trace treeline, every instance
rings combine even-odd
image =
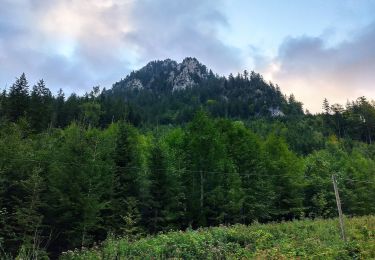
[[[3,121],[0,128],[0,247],[4,256],[41,257],[48,253],[53,256],[65,250],[90,245],[96,241],[104,240],[108,235],[123,236],[133,239],[143,235],[172,229],[176,230],[224,224],[262,222],[308,217],[331,217],[337,215],[331,179],[332,174],[337,174],[344,213],[348,215],[362,215],[375,213],[375,147],[364,143],[350,142],[332,136],[324,140],[323,148],[303,157],[292,151],[288,146],[283,133],[274,131],[264,136],[257,135],[242,122],[211,118],[201,110],[188,125],[181,127],[160,127],[142,132],[129,124],[122,121],[103,129],[94,128],[88,123],[73,123],[64,129],[51,128],[39,134],[34,134],[31,126],[22,121],[17,124]]]
[[[111,90],[101,89],[95,86],[90,92],[80,97],[72,92],[67,98],[62,90],[58,91],[57,95],[53,95],[42,79],[31,88],[23,73],[10,88],[0,93],[0,119],[12,122],[22,122],[29,125],[32,132],[39,133],[49,128],[63,128],[74,122],[79,122],[93,127],[106,128],[112,123],[121,120],[126,121],[137,127],[148,128],[158,125],[180,125],[191,121],[196,110],[203,109],[208,111],[212,116],[237,120],[244,120],[254,130],[262,135],[272,130],[288,129],[287,140],[293,150],[300,154],[307,154],[314,150],[322,147],[323,139],[331,135],[350,140],[362,141],[371,144],[375,139],[375,103],[362,97],[343,106],[339,104],[330,104],[326,98],[323,103],[323,112],[312,116],[308,111],[303,114],[302,105],[292,96],[284,97],[278,88],[265,82],[260,75],[252,72],[250,75],[246,72],[235,77],[221,78],[210,73],[207,80],[194,87],[179,91],[172,91],[161,90],[154,86],[154,90],[146,89],[142,90],[132,89],[126,89],[123,82],[115,83]]]
[[[347,103],[345,108],[339,104],[330,105],[327,99],[324,99],[323,104],[324,113],[322,115],[326,130],[333,132],[337,136],[341,138],[349,138],[366,142],[371,144],[375,139],[375,101],[369,101],[364,97],[359,97],[356,101],[348,102]]]
[[[215,76],[212,72],[208,78],[191,87],[184,89],[173,91],[169,88],[162,87],[166,80],[153,81],[152,88],[137,89],[126,87],[125,83],[115,83],[110,90],[102,89],[97,86],[82,96],[72,93],[67,98],[61,88],[57,94],[53,95],[42,79],[31,87],[25,74],[20,75],[8,90],[4,90],[0,95],[0,117],[16,123],[20,118],[28,120],[35,132],[40,132],[50,127],[66,127],[72,122],[77,121],[89,124],[96,127],[106,127],[113,122],[120,120],[125,120],[136,126],[150,126],[158,124],[181,124],[191,121],[194,115],[195,111],[202,108],[210,112],[213,116],[248,120],[255,118],[266,117],[271,118],[273,113],[287,114],[292,116],[303,115],[302,104],[296,101],[292,95],[287,99],[281,93],[278,87],[265,82],[260,75],[253,72],[249,74],[245,70],[244,74],[239,74],[235,77],[230,74],[228,78]]]
[[[22,121],[30,125],[30,129],[35,133],[41,132],[49,128],[63,128],[74,122],[79,122],[93,126],[100,127],[106,127],[112,122],[125,119],[135,125],[140,125],[140,118],[132,110],[131,106],[122,100],[121,102],[110,102],[104,98],[105,89],[102,90],[98,87],[93,87],[92,91],[82,96],[72,93],[67,98],[61,88],[56,95],[53,95],[42,79],[30,88],[29,84],[25,74],[23,73],[8,90],[4,90],[0,95],[0,119],[12,122],[18,122]]]
[[[90,245],[95,241],[102,241],[110,234],[134,239],[138,236],[173,229],[182,229],[223,224],[263,222],[304,217],[330,217],[336,215],[335,202],[331,179],[332,173],[337,175],[345,214],[354,215],[374,214],[375,210],[375,147],[373,143],[375,132],[375,104],[363,98],[342,106],[324,101],[322,114],[302,114],[302,104],[290,97],[286,106],[290,111],[282,116],[237,116],[247,102],[220,105],[221,101],[206,100],[217,85],[203,87],[203,93],[196,88],[172,94],[193,103],[190,108],[180,103],[172,103],[175,111],[183,110],[183,114],[164,117],[172,119],[153,124],[149,117],[162,111],[175,112],[163,109],[164,103],[143,104],[142,111],[128,100],[117,99],[98,87],[81,97],[73,94],[66,98],[61,90],[55,97],[42,80],[31,88],[24,73],[11,87],[0,95],[0,257],[40,257],[47,254],[54,256],[67,249]],[[256,82],[257,75],[242,75],[224,80],[235,82],[229,89],[236,89],[239,100],[246,92],[246,82]],[[264,103],[260,98],[253,108],[268,111],[268,105],[257,107]],[[194,103],[197,96],[202,100]],[[243,88],[237,88],[242,81]]]

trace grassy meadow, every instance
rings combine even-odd
[[[108,239],[98,246],[92,248],[65,252],[59,257],[64,260],[95,259],[375,259],[375,216],[365,216],[363,217],[347,218],[345,221],[346,227],[347,243],[340,238],[338,219],[320,220],[302,220],[290,222],[263,224],[224,226],[193,230],[168,232],[142,238],[133,241],[126,238],[112,238]]]

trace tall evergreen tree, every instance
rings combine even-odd
[[[267,178],[270,178],[273,182],[273,191],[275,192],[274,209],[273,215],[277,218],[283,218],[290,219],[301,216],[303,212],[303,199],[304,201],[303,192],[304,183],[303,176],[303,161],[287,148],[288,147],[284,140],[272,133],[267,139],[264,145],[267,166]]]
[[[119,122],[118,133],[114,155],[115,173],[114,184],[114,190],[112,202],[112,225],[114,229],[123,224],[123,218],[128,213],[127,209],[132,208],[141,211],[141,203],[140,199],[141,195],[141,158],[140,159],[141,153],[139,146],[139,137],[136,129],[130,125],[124,122]]]
[[[326,97],[323,101],[323,105],[322,106],[323,110],[326,115],[330,114],[331,108],[328,100],[327,99]]]
[[[52,103],[53,101],[51,91],[46,87],[43,79],[42,79],[35,85],[34,85],[31,93],[30,106],[30,122],[33,129],[39,132],[40,131],[47,128],[51,122],[52,116]]]
[[[21,239],[21,244],[20,253],[30,259],[37,259],[46,253],[42,249],[47,243],[43,237],[43,229],[42,224],[43,216],[41,212],[42,202],[41,195],[45,187],[45,183],[41,175],[41,168],[34,168],[28,177],[20,182],[20,188],[22,189],[23,195],[21,199],[18,199],[14,216],[16,220],[19,234]]]
[[[189,215],[193,225],[200,226],[204,226],[210,224],[216,224],[222,222],[224,217],[220,215],[225,202],[224,193],[232,188],[236,178],[232,179],[234,182],[228,183],[233,176],[226,176],[228,172],[233,173],[233,166],[231,161],[226,159],[226,153],[225,144],[223,139],[215,125],[214,121],[203,111],[199,111],[187,129],[186,138],[187,170],[184,177]]]
[[[243,198],[241,198],[241,208],[240,219],[237,220],[246,223],[250,223],[255,220],[264,220],[270,218],[272,203],[275,195],[273,189],[271,180],[267,177],[267,173],[265,165],[265,159],[260,139],[240,122],[227,122],[222,126],[222,130],[226,135],[229,155],[233,160],[241,178],[243,192],[244,192]]]
[[[29,108],[29,87],[28,82],[26,78],[25,73],[22,73],[20,77],[16,79],[16,81],[12,86],[9,91],[7,108],[9,119],[13,121],[17,121],[20,117],[25,116],[28,114]]]
[[[54,100],[53,111],[53,125],[56,127],[64,127],[65,125],[66,119],[67,121],[66,116],[64,113],[65,112],[64,109],[65,95],[62,89],[59,89],[57,95]]]
[[[150,208],[150,228],[152,232],[156,232],[162,230],[166,227],[167,222],[167,218],[169,214],[168,209],[171,203],[171,198],[173,195],[170,191],[172,187],[169,181],[167,161],[165,150],[161,146],[160,144],[154,144],[151,151],[150,164],[149,168],[150,172],[149,179],[150,177],[150,198],[151,198],[149,206]]]
[[[7,95],[5,88],[0,94],[0,120],[5,118],[6,116],[6,111],[7,113],[6,109]]]

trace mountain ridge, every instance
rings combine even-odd
[[[294,96],[288,97],[282,94],[278,86],[264,80],[262,76],[254,71],[239,73],[235,76],[231,74],[227,77],[216,75],[197,59],[193,57],[186,57],[180,63],[170,59],[151,61],[141,68],[132,72],[124,78],[114,84],[111,89],[106,92],[105,96],[110,99],[125,103],[131,107],[130,111],[148,122],[179,123],[190,120],[195,110],[202,108],[209,111],[213,116],[242,119],[262,116],[273,117],[281,117],[296,114],[303,114],[302,103],[295,100]]]
[[[177,90],[184,89],[187,87],[191,87],[198,84],[197,80],[207,79],[209,72],[206,67],[195,58],[191,57],[185,57],[181,63],[175,61],[170,59],[150,61],[143,67],[138,70],[132,72],[124,79],[119,81],[126,81],[126,87],[139,89],[144,88],[151,88],[154,81],[155,81],[155,77],[166,77],[165,81],[172,87],[172,90]],[[152,73],[151,78],[147,78],[141,81],[138,77],[144,75],[142,74]],[[115,86],[120,82],[118,82],[113,85]]]

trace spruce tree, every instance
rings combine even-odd
[[[50,90],[46,87],[43,79],[42,79],[35,85],[34,85],[31,93],[30,106],[30,122],[33,129],[38,132],[44,129],[46,129],[51,121],[52,113],[52,95]]]
[[[24,72],[20,77],[16,79],[16,81],[12,86],[9,91],[8,100],[8,113],[9,119],[13,121],[17,121],[20,117],[25,116],[28,114],[29,108],[29,89],[28,82]]]
[[[184,175],[184,180],[186,189],[187,205],[192,225],[202,226],[220,223],[223,219],[220,212],[225,202],[224,196],[225,190],[226,175],[226,170],[231,168],[232,162],[226,160],[226,154],[225,143],[216,126],[214,121],[203,111],[199,111],[193,120],[189,125],[185,137],[186,139],[187,169]]]
[[[328,100],[327,99],[326,97],[323,101],[323,105],[322,106],[323,110],[326,115],[330,114],[330,105]]]
[[[65,95],[62,89],[59,89],[59,90],[56,97],[54,98],[53,111],[53,116],[52,114],[53,122],[53,126],[56,127],[61,127],[65,126],[66,119],[66,115],[64,114],[65,110],[64,112]]]
[[[273,217],[281,219],[292,219],[300,216],[303,212],[303,199],[304,201],[303,192],[304,185],[303,172],[303,161],[292,152],[289,149],[285,141],[274,134],[270,134],[264,144],[267,178],[271,179],[273,183],[272,187],[275,194],[274,202]]]
[[[126,215],[130,202],[132,204],[130,208],[140,210],[141,206],[140,196],[141,190],[141,180],[140,171],[141,163],[140,154],[141,152],[138,145],[138,134],[135,128],[124,122],[119,122],[118,133],[114,155],[115,172],[113,198],[111,207],[112,213],[111,220],[113,228],[115,229],[123,223],[123,219]]]
[[[234,123],[227,121],[222,123],[221,129],[225,133],[229,156],[233,161],[241,179],[241,183],[243,192],[243,196],[241,199],[241,210],[239,221],[247,224],[257,220],[265,220],[270,218],[270,210],[274,196],[274,194],[271,180],[265,176],[267,173],[265,166],[265,159],[264,157],[260,138],[246,128],[242,122],[236,122]]]
[[[152,232],[163,230],[167,221],[168,209],[170,203],[170,199],[173,195],[170,191],[170,184],[168,178],[168,169],[166,161],[166,156],[165,152],[159,144],[154,144],[151,151],[150,166],[150,196],[151,198],[149,206],[150,208],[150,228]]]
[[[20,182],[20,186],[23,192],[22,199],[17,199],[17,204],[14,216],[16,220],[19,230],[17,230],[21,241],[21,249],[23,250],[23,254],[28,256],[31,259],[38,259],[38,255],[43,254],[42,249],[46,242],[42,236],[43,229],[42,224],[43,216],[41,212],[41,208],[42,204],[41,195],[45,187],[44,181],[41,175],[41,168],[34,168],[28,177]]]
[[[6,109],[7,95],[6,90],[3,90],[0,94],[0,120],[4,118],[5,118],[7,110],[6,112]]]

